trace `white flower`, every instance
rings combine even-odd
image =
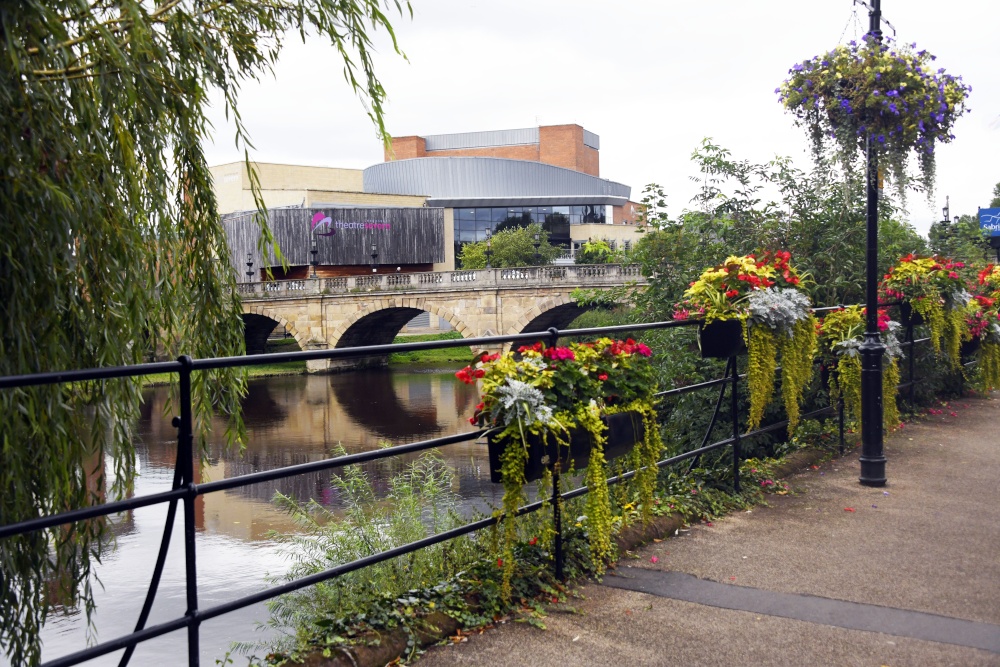
[[[546,424],[551,421],[553,415],[551,407],[544,404],[544,397],[541,391],[527,383],[508,378],[503,386],[498,387],[497,392],[500,398],[500,416],[505,426],[512,424],[515,420],[520,420],[524,426],[530,426],[535,423]]]
[[[783,288],[771,287],[763,290],[753,290],[749,295],[750,321],[754,324],[765,325],[772,329],[791,336],[794,325],[809,315],[810,309],[808,297],[802,292],[793,288]]]

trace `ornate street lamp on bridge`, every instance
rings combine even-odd
[[[375,273],[377,272],[377,261],[378,255],[376,243],[373,242],[371,245],[371,264],[372,272]]]
[[[246,265],[247,267],[246,276],[247,274],[247,282],[253,282],[254,273],[252,268],[254,263],[252,257],[252,253],[248,252]]]

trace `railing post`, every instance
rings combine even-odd
[[[908,390],[910,407],[911,411],[915,409],[915,350],[916,350],[913,331],[914,326],[911,318],[907,325],[907,338],[910,344],[909,347],[908,370],[909,386]]]
[[[187,609],[185,615],[189,618],[188,629],[188,667],[199,667],[200,662],[198,606],[195,531],[194,454],[193,418],[191,388],[192,358],[183,354],[178,360],[182,366],[179,375],[180,403],[180,417],[178,425],[178,461],[180,466],[181,482],[188,492],[184,497],[184,529],[186,592]]]
[[[556,455],[551,457],[552,465],[552,495],[554,542],[555,576],[558,581],[564,581],[564,562],[562,528],[561,496],[560,481],[559,444],[554,437],[552,446]],[[548,329],[550,347],[556,347],[559,339],[558,328],[552,327]]]
[[[741,491],[740,474],[739,468],[741,455],[740,433],[738,409],[738,376],[737,356],[731,356],[727,365],[727,371],[730,367],[732,373],[731,394],[731,404],[730,408],[732,424],[733,450],[733,464],[734,490],[737,494]]]

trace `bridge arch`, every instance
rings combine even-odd
[[[389,298],[378,300],[373,304],[353,314],[341,323],[332,333],[329,338],[330,346],[336,348],[389,344],[409,321],[422,312],[428,312],[445,320],[465,338],[476,333],[450,311],[422,298]]]
[[[559,329],[564,329],[581,314],[592,308],[588,306],[580,306],[566,294],[561,294],[541,301],[523,314],[513,326],[508,329],[507,335],[532,332],[543,332],[552,327]]]
[[[307,349],[308,337],[299,332],[294,323],[270,309],[260,306],[243,304],[243,320],[247,354],[258,354],[264,352],[268,336],[276,326],[281,325],[292,335],[302,350]]]

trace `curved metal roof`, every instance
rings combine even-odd
[[[538,162],[488,157],[432,157],[399,160],[377,164],[365,169],[363,173],[364,192],[374,193],[429,196],[433,199],[451,200],[478,199],[507,199],[533,197],[599,197],[611,199],[629,198],[631,190],[629,186],[568,169]],[[594,203],[620,203],[610,201]]]

